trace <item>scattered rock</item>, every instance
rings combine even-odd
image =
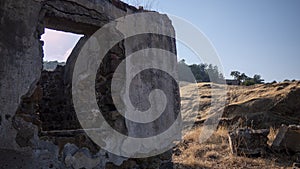
[[[300,163],[293,163],[293,164],[292,168],[295,169],[300,169]]]
[[[244,129],[238,129],[229,133],[229,140],[230,148],[232,153],[238,155],[247,155],[252,156],[261,155],[265,153],[266,149],[269,146],[267,145],[269,130],[267,129],[255,130],[247,128],[242,128]]]
[[[91,169],[96,167],[100,164],[101,160],[101,157],[99,156],[93,157],[90,152],[87,148],[83,148],[79,149],[78,148],[76,145],[72,144],[66,144],[64,148],[63,153],[64,163],[66,167],[73,167],[74,169],[78,169],[82,168]]]
[[[21,147],[25,147],[30,146],[32,145],[31,140],[33,138],[34,134],[33,130],[29,128],[24,128],[26,129],[22,129],[17,133],[16,138],[16,140],[17,144]]]
[[[107,153],[109,161],[113,163],[117,166],[123,165],[122,164],[126,159],[127,161],[127,158],[121,157],[111,153]]]
[[[65,161],[64,162],[66,167],[71,167],[74,162],[75,164],[75,160],[77,160],[72,156],[68,155],[65,157]]]
[[[73,168],[76,169],[86,168],[87,169],[92,169],[96,167],[100,162],[100,157],[92,158],[90,153],[88,152],[90,151],[79,151],[73,156],[74,160],[72,164]]]
[[[34,135],[35,127],[30,123],[25,122],[22,118],[15,117],[13,121],[13,125],[16,130],[17,128],[17,132],[18,131],[15,139],[17,144],[21,147],[25,147],[32,146],[32,140],[34,137]]]
[[[64,146],[63,153],[63,157],[64,159],[69,156],[70,157],[72,157],[79,149],[77,146],[73,144],[68,143]]]
[[[300,141],[299,143],[300,137],[300,126],[292,125],[288,126],[282,125],[272,144],[272,149],[279,151],[283,150],[287,150],[291,152],[297,153],[300,152]]]

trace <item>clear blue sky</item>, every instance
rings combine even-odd
[[[229,78],[230,71],[234,70],[238,70],[245,73],[250,76],[256,74],[260,74],[267,81],[274,81],[272,80],[282,81],[285,79],[300,79],[300,69],[299,65],[300,61],[300,0],[228,0],[152,0],[152,8],[162,13],[167,13],[184,18],[196,26],[208,37],[215,47],[218,53],[224,69],[225,76]],[[197,63],[189,50],[179,45],[178,50],[180,57],[185,57],[188,63]],[[73,37],[68,41],[69,45],[67,50],[73,47],[79,37]],[[53,51],[49,49],[45,54],[54,56]],[[124,0],[135,5],[138,0]],[[45,60],[53,60],[53,59],[46,57]],[[147,2],[139,1],[143,4],[147,4]],[[55,54],[56,56],[65,54]]]

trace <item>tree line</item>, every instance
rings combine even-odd
[[[210,82],[212,81],[217,83],[218,82],[224,81],[224,77],[222,73],[219,71],[217,66],[213,66],[212,64],[194,64],[190,65],[186,64],[184,59],[183,59],[178,62],[178,69],[179,75],[178,73],[179,79],[180,81],[195,82]],[[190,76],[193,75],[194,77]]]
[[[184,59],[183,59],[178,62],[178,73],[179,79],[180,81],[195,82],[213,82],[217,83],[220,82],[224,82],[225,79],[223,74],[219,71],[218,67],[211,64],[202,64],[204,63],[198,64],[194,64],[190,65],[186,64]],[[256,74],[252,77],[247,76],[245,73],[242,73],[238,71],[232,71],[230,75],[236,80],[237,80],[240,85],[244,85],[248,86],[256,84],[260,84],[264,83],[264,79],[261,78],[261,75]]]
[[[235,80],[238,80],[241,85],[249,86],[251,85],[258,84],[262,84],[264,83],[264,79],[261,79],[261,75],[255,74],[252,78],[248,76],[244,73],[242,73],[238,71],[232,71],[230,75],[233,76]]]

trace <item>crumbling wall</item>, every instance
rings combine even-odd
[[[58,66],[55,71],[43,71],[39,83],[41,87],[43,92],[41,100],[39,100],[38,105],[38,110],[40,118],[42,125],[41,127],[43,131],[60,130],[66,130],[79,129],[80,125],[76,117],[76,114],[71,102],[71,96],[67,95],[66,86],[64,82],[64,75],[65,71],[64,66]]]
[[[43,53],[42,48],[43,43],[40,39],[45,27],[52,28],[57,30],[68,31],[89,35],[109,21],[115,19],[116,17],[123,16],[127,13],[133,12],[133,8],[119,2],[120,7],[114,5],[115,1],[92,1],[84,0],[68,1],[64,0],[58,1],[28,0],[15,1],[3,0],[0,4],[0,13],[1,20],[0,35],[1,39],[0,44],[0,49],[1,63],[0,69],[1,81],[0,85],[1,93],[1,120],[0,135],[2,139],[0,143],[0,148],[15,149],[19,148],[15,141],[16,132],[12,126],[12,117],[14,116],[21,101],[21,97],[29,96],[33,93],[41,74]]]
[[[72,105],[72,72],[80,49],[92,34],[108,22],[125,15],[141,11],[117,0],[20,0],[16,1],[2,0],[0,4],[0,89],[0,98],[1,102],[0,111],[0,167],[12,168],[16,167],[31,168],[41,167],[46,168],[84,168],[158,168],[169,163],[171,159],[170,151],[156,157],[141,159],[128,159],[116,156],[103,150],[98,146],[85,134],[76,118],[75,111]],[[111,85],[112,75],[118,66],[127,55],[144,48],[153,47],[164,49],[176,54],[175,39],[168,37],[162,37],[155,35],[148,35],[124,40],[120,42],[108,52],[98,70],[96,82],[97,99],[99,107],[106,119],[115,129],[124,134],[130,133],[131,136],[139,136],[144,133],[140,127],[125,121],[124,117],[117,111],[111,96]],[[40,39],[46,28],[82,34],[85,35],[77,44],[67,62],[66,66],[60,66],[53,72],[42,71],[43,43]],[[179,104],[179,95],[177,86],[172,81],[168,81],[164,87],[169,88],[173,94],[171,102]],[[180,107],[170,104],[174,114],[165,114],[170,119],[176,118]],[[146,75],[146,80],[135,83],[149,83],[153,74],[161,76],[161,72],[154,72]],[[164,22],[164,26],[173,27],[167,17],[163,16],[159,22]],[[164,120],[155,122],[153,127],[161,125],[168,126],[170,122]]]
[[[40,73],[42,68],[42,44],[39,39],[38,25],[39,21],[39,13],[42,7],[42,4],[35,1],[22,0],[18,1],[3,0],[0,4],[0,19],[1,23],[0,32],[0,75],[1,79],[0,88],[0,98],[1,102],[0,111],[2,121],[0,128],[0,148],[7,149],[20,149],[15,140],[17,133],[16,129],[12,126],[12,121],[22,97],[27,95],[31,95],[35,88],[36,84],[40,77]]]

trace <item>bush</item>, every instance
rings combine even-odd
[[[252,79],[248,80],[247,80],[243,82],[243,85],[248,86],[255,85],[256,84],[254,80]]]
[[[271,84],[274,84],[278,82],[274,80]]]

